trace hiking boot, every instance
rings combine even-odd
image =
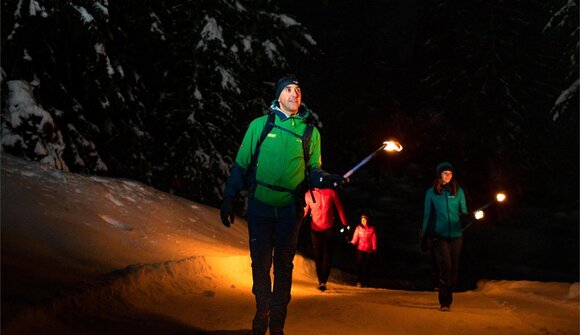
[[[446,306],[442,306],[440,309],[440,311],[445,312],[450,312],[450,307]]]
[[[252,324],[252,335],[265,335],[268,328],[269,316],[269,312],[256,312]]]
[[[326,284],[324,283],[319,283],[318,289],[323,292],[327,290]]]

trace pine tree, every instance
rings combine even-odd
[[[557,93],[553,84],[559,81],[557,73],[561,66],[554,51],[558,43],[545,36],[542,32],[546,17],[546,4],[541,1],[474,1],[468,2],[446,1],[434,1],[429,3],[424,16],[429,19],[424,29],[426,36],[421,52],[425,55],[421,90],[424,94],[417,120],[423,120],[424,130],[422,142],[433,143],[438,156],[456,155],[452,158],[463,162],[468,170],[480,170],[483,166],[487,171],[487,178],[494,186],[511,185],[516,193],[533,188],[527,181],[537,172],[537,165],[542,156],[536,144],[548,138],[542,128],[548,121],[546,110],[550,108],[552,96]]]
[[[578,144],[579,132],[579,62],[579,40],[578,1],[572,0],[566,0],[554,3],[550,3],[547,11],[550,15],[543,29],[544,35],[554,42],[553,47],[549,49],[553,55],[553,63],[558,64],[552,71],[556,76],[552,86],[562,91],[550,96],[552,104],[546,114],[548,119],[544,128],[546,141],[537,144],[540,149],[542,159],[538,165],[547,176],[542,189],[548,199],[560,199],[565,196],[575,200],[574,206],[578,206],[578,172],[580,168]]]
[[[288,70],[293,60],[315,50],[315,43],[302,25],[288,16],[280,13],[273,1],[252,1],[168,0],[164,1],[132,0],[113,2],[94,0],[43,1],[39,2],[24,0],[18,3],[4,1],[2,15],[2,148],[7,152],[47,162],[64,170],[133,178],[205,202],[217,202],[244,130],[249,120],[267,110],[272,96],[272,80]]]
[[[266,112],[269,106],[273,86],[270,81],[287,67],[291,57],[297,57],[311,50],[314,44],[300,24],[289,17],[278,13],[276,7],[268,1],[235,1],[165,1],[167,29],[173,33],[168,37],[168,53],[162,57],[165,69],[162,98],[153,118],[161,123],[154,135],[162,145],[157,147],[156,166],[160,179],[158,183],[178,192],[206,202],[216,202],[221,196],[221,187],[224,183],[234,159],[244,130],[251,119]]]
[[[143,151],[150,139],[143,127],[142,116],[144,107],[139,100],[140,91],[139,74],[132,70],[116,40],[123,33],[112,21],[105,3],[98,1],[46,1],[41,4],[33,1],[23,1],[18,3],[8,2],[4,3],[3,22],[8,29],[3,29],[2,68],[8,70],[5,81],[23,80],[32,86],[35,103],[50,114],[63,145],[59,157],[70,170],[89,173],[105,173],[138,177],[146,180],[149,173]],[[32,154],[20,150],[8,141],[3,141],[3,150],[36,159]],[[7,108],[3,112],[5,133],[12,131],[13,124],[6,122]],[[15,13],[11,17],[6,13]]]
[[[561,55],[561,61],[566,65],[561,67],[567,70],[561,75],[566,85],[561,92],[555,101],[550,113],[554,121],[558,121],[562,118],[567,122],[573,121],[575,114],[577,121],[579,81],[578,63],[579,53],[579,33],[580,29],[579,25],[578,14],[579,7],[577,1],[573,0],[567,0],[561,5],[550,8],[553,13],[543,30],[545,34],[558,41],[560,46],[557,50]]]

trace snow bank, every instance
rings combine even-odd
[[[134,181],[76,175],[4,154],[2,158],[2,235],[2,334],[248,334],[255,306],[252,292],[251,267],[248,249],[246,223],[239,217],[231,228],[222,227],[217,209],[164,193]],[[318,292],[313,262],[298,255],[295,260],[293,288],[286,328],[288,334],[375,334],[406,335],[433,334],[478,335],[579,334],[578,283],[548,283],[525,281],[480,281],[476,290],[456,294],[451,313],[440,313],[435,292],[424,292],[358,288],[331,281],[327,292]]]

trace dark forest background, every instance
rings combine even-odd
[[[110,1],[85,0],[51,1],[2,1],[1,27],[2,151],[42,162],[73,172],[134,179],[193,200],[216,206],[245,128],[254,117],[264,114],[273,98],[273,82],[285,73],[294,73],[300,78],[306,104],[319,118],[323,140],[323,167],[330,172],[344,173],[388,138],[397,138],[405,149],[397,156],[378,155],[341,190],[355,220],[357,209],[371,209],[380,220],[417,226],[421,218],[423,191],[431,184],[437,162],[452,161],[473,209],[491,200],[497,189],[507,191],[511,201],[491,216],[499,223],[507,217],[523,222],[561,220],[577,234],[579,177],[578,0],[451,1],[439,0],[310,1],[142,0]],[[578,240],[561,252],[578,254]],[[568,267],[578,260],[577,256],[561,266]]]
[[[4,151],[40,161],[50,155],[71,171],[133,178],[211,205],[219,201],[219,191],[248,121],[264,112],[272,99],[272,82],[286,72],[295,72],[303,82],[306,103],[321,119],[324,138],[324,160],[329,170],[345,171],[381,143],[385,136],[397,137],[405,147],[404,155],[392,161],[392,174],[413,176],[432,172],[432,168],[440,159],[454,162],[467,180],[473,180],[482,188],[499,185],[527,198],[546,201],[578,196],[578,8],[575,1],[474,1],[466,3],[451,1],[216,1],[190,1],[82,1],[2,2],[2,135],[18,135],[19,141],[3,141]],[[36,104],[50,115],[52,122],[33,114],[15,123],[16,107],[10,104],[7,82],[20,79],[30,85]],[[51,150],[37,150],[38,144],[47,148],[56,143]],[[566,90],[565,101],[557,101]]]

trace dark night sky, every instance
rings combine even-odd
[[[313,2],[297,1],[288,5],[288,10],[294,15],[309,29],[323,53],[314,58],[295,65],[295,72],[303,79],[304,91],[304,102],[312,109],[319,114],[323,122],[328,125],[322,129],[326,153],[340,152],[335,146],[350,146],[354,151],[352,157],[343,157],[336,159],[330,154],[325,155],[325,161],[331,166],[346,168],[344,161],[355,162],[360,155],[381,143],[384,136],[396,136],[395,129],[389,129],[389,125],[384,122],[386,116],[391,110],[403,108],[412,113],[415,76],[413,64],[416,38],[419,29],[418,18],[418,9],[413,0],[398,3],[362,2]],[[352,120],[356,120],[356,127],[352,127]],[[365,136],[361,136],[361,129],[364,129]]]
[[[454,20],[453,16],[460,6],[445,2],[452,9],[448,17],[433,19],[435,2],[424,3],[412,0],[337,1],[322,0],[318,1],[284,1],[280,7],[305,25],[317,42],[323,54],[302,59],[292,66],[304,86],[304,102],[315,112],[319,114],[324,126],[321,130],[323,137],[323,158],[328,168],[346,171],[384,140],[385,136],[398,138],[406,147],[405,153],[391,163],[402,175],[410,164],[418,164],[421,174],[428,173],[440,160],[450,160],[476,175],[492,177],[493,172],[488,171],[493,164],[486,159],[492,152],[516,150],[503,156],[514,157],[522,151],[522,146],[535,146],[534,137],[545,129],[546,119],[540,114],[547,114],[559,92],[557,87],[545,87],[542,94],[520,95],[516,98],[527,105],[524,127],[530,140],[522,140],[520,145],[491,148],[462,148],[460,144],[452,142],[439,143],[425,142],[415,130],[423,126],[424,131],[429,132],[436,128],[419,124],[417,117],[426,115],[424,100],[440,92],[427,92],[421,82],[427,74],[425,69],[439,62],[445,63],[444,76],[466,71],[470,75],[494,70],[477,69],[490,61],[461,58],[473,56],[470,51],[483,56],[491,51],[474,49],[457,56],[451,54],[462,48],[468,48],[453,38],[465,38],[456,30],[479,29],[481,24],[465,26],[467,20],[477,20],[483,23],[511,8],[498,4],[485,6],[481,3],[462,7],[461,19]],[[479,116],[472,115],[464,120],[462,113],[475,112],[466,110],[448,122],[448,131],[463,132],[477,125],[481,117],[511,103],[502,99],[501,88],[478,99],[476,94],[488,84],[484,78],[463,78],[459,76],[443,84],[460,86],[445,88],[455,93],[447,98],[447,108],[478,108]],[[527,44],[555,43],[541,39],[541,29],[549,16],[537,4],[523,15],[528,22],[518,33]],[[513,78],[510,87],[515,93],[531,86],[526,80],[535,80],[548,75],[529,65],[524,72],[515,74],[529,77],[520,82]],[[425,44],[433,35],[434,28],[446,43],[437,60],[425,52]],[[532,48],[513,56],[502,55],[501,64],[491,64],[499,69],[518,68],[518,57],[524,57]],[[497,20],[497,44],[511,41],[510,22]],[[566,171],[577,170],[578,156],[570,155],[565,150],[553,156],[571,162],[563,166]],[[500,115],[501,120],[488,130],[502,136],[507,130],[501,124],[510,120]],[[579,177],[573,173],[566,173],[569,179],[558,186],[577,196],[577,190],[571,190],[565,185]],[[506,70],[503,74],[491,74],[498,83],[512,73]],[[464,142],[473,144],[477,142],[467,131]],[[481,183],[480,177],[474,176],[468,182]],[[482,149],[489,150],[480,156],[472,154]],[[513,171],[502,171],[508,181]],[[523,163],[541,171],[539,165]],[[471,162],[463,161],[467,155]],[[473,86],[462,91],[463,86]],[[439,136],[431,136],[436,142]],[[422,182],[431,182],[429,177]],[[509,164],[520,164],[516,161]]]

